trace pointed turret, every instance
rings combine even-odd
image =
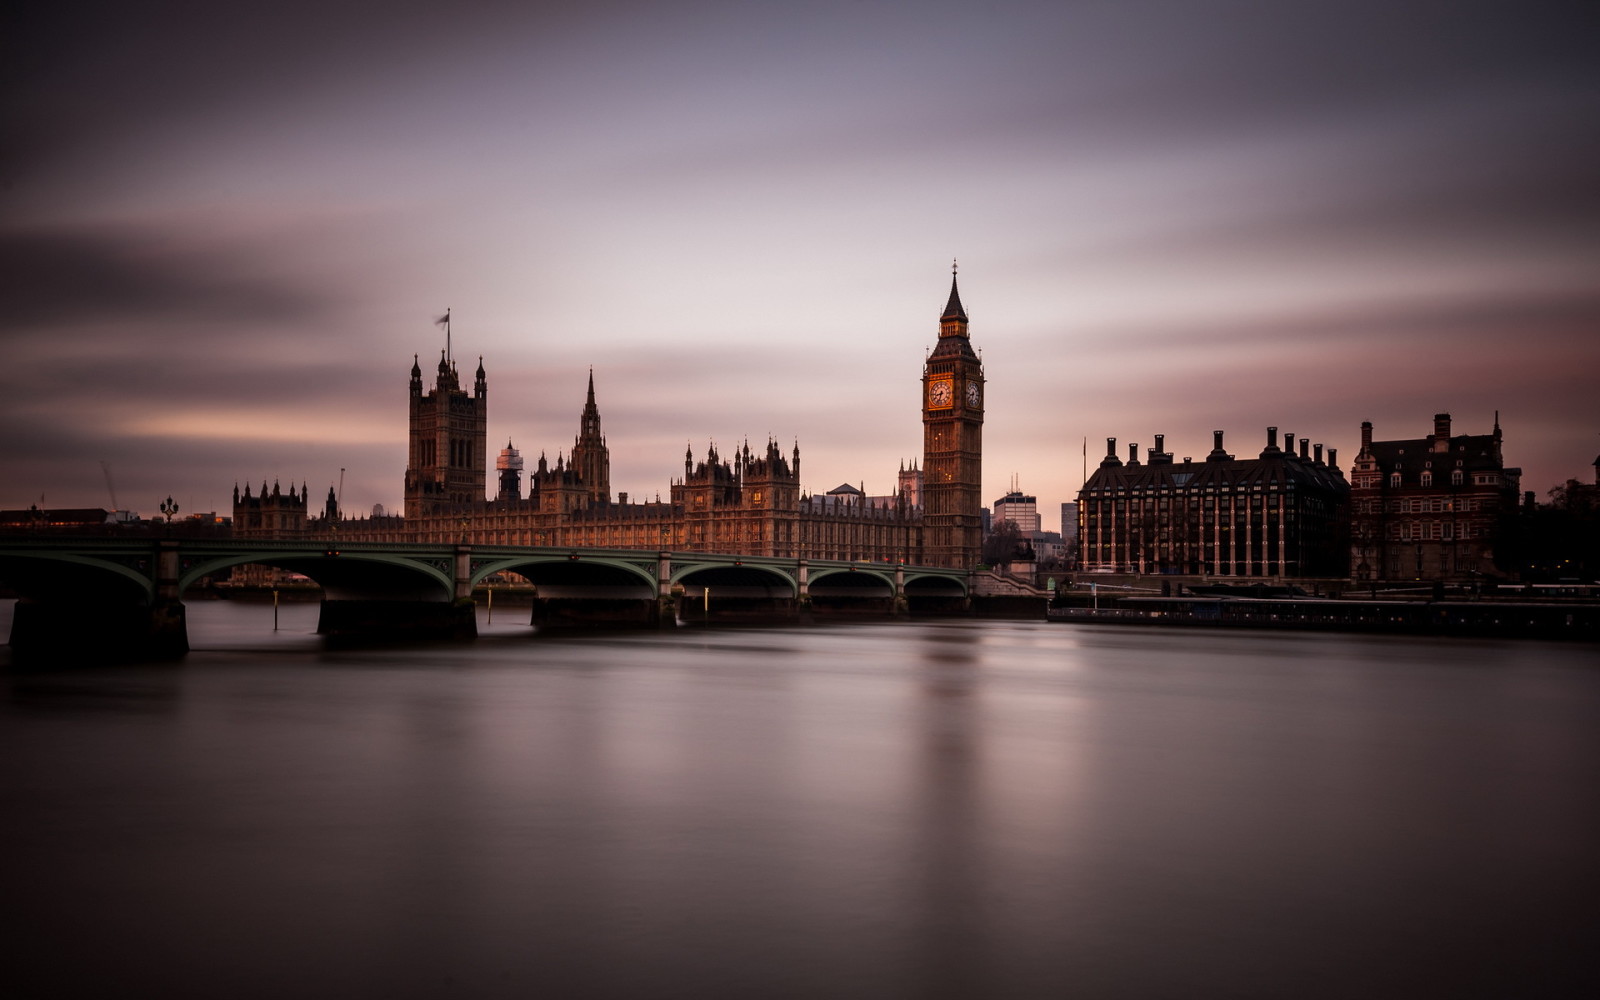
[[[960,299],[956,274],[952,273],[952,286],[947,304],[941,317],[941,321],[958,321],[965,323],[969,320]]]
[[[953,269],[950,295],[939,323],[939,340],[927,360],[934,361],[956,357],[977,363],[978,358],[968,339],[968,317],[960,299],[956,276]]]
[[[940,338],[959,337],[967,337],[968,317],[960,299],[956,273],[953,264],[951,292],[944,311],[940,318]]]
[[[609,453],[601,428],[601,420],[596,400],[592,366],[589,370],[585,404],[580,415],[580,430],[572,449],[570,466],[578,476],[590,503],[601,504],[610,502]]]

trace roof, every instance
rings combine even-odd
[[[956,320],[966,322],[968,319],[959,297],[956,277],[953,275],[950,295],[944,311],[941,317],[941,321]]]
[[[848,484],[841,484],[841,485],[829,491],[827,495],[840,495],[844,494],[857,495],[864,495],[861,490]]]
[[[1336,469],[1284,453],[1258,458],[1176,463],[1162,462],[1104,466],[1095,471],[1084,485],[1083,492],[1088,493],[1098,489],[1202,488],[1282,484],[1342,491],[1348,489],[1348,484]]]
[[[1502,470],[1503,464],[1494,434],[1451,436],[1447,451],[1434,451],[1432,437],[1387,441],[1374,441],[1371,446],[1371,453],[1379,471],[1409,473],[1406,479],[1412,479],[1425,469],[1444,470],[1462,469],[1466,471]]]

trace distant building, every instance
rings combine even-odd
[[[1491,434],[1453,435],[1449,413],[1435,414],[1433,434],[1417,439],[1374,441],[1371,422],[1361,424],[1361,449],[1352,468],[1351,515],[1351,562],[1353,578],[1363,581],[1429,580],[1469,582],[1498,574],[1496,562],[1509,520],[1516,513],[1521,469],[1504,467],[1501,430],[1497,414]]]
[[[305,537],[308,529],[308,490],[303,483],[299,490],[291,483],[287,494],[282,491],[279,483],[274,482],[269,490],[264,480],[259,494],[253,494],[247,482],[242,493],[236,485],[233,494],[232,526],[236,536],[272,540],[291,540]],[[324,527],[338,522],[338,514],[334,491],[331,487],[321,515]]]
[[[1075,569],[1077,564],[1079,523],[1077,503],[1069,501],[1061,503],[1061,513],[1060,536],[1063,550],[1062,556],[1066,569]]]
[[[1037,509],[1037,498],[1017,491],[1012,491],[994,502],[992,518],[993,522],[1010,521],[1025,535],[1041,531],[1041,521]]]
[[[109,528],[118,523],[111,512],[101,508],[40,508],[36,505],[26,509],[12,509],[0,510],[0,530],[11,531],[55,531],[80,532]]]
[[[1078,571],[1086,572],[1277,577],[1332,577],[1345,575],[1346,542],[1342,530],[1349,488],[1336,464],[1336,453],[1330,449],[1326,463],[1320,443],[1312,454],[1304,437],[1296,454],[1291,434],[1279,449],[1277,428],[1270,427],[1265,448],[1257,458],[1237,459],[1223,450],[1223,431],[1214,431],[1214,447],[1203,462],[1174,462],[1160,434],[1142,464],[1135,444],[1130,446],[1126,465],[1116,455],[1116,438],[1108,439],[1108,454],[1079,494]]]

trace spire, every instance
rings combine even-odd
[[[592,365],[589,369],[587,395],[587,405],[592,406],[596,405],[593,372]]]
[[[950,296],[939,322],[938,343],[928,359],[956,356],[978,360],[968,341],[968,317],[961,302],[953,265]]]
[[[940,322],[958,321],[962,323],[968,322],[968,317],[965,312],[959,297],[956,273],[956,262],[952,261],[952,283],[950,295]]]

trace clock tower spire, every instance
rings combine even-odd
[[[961,302],[953,263],[950,296],[939,322],[939,340],[924,362],[922,412],[924,426],[923,491],[924,520],[923,561],[929,565],[972,568],[981,555],[981,437],[985,399],[982,364],[968,340],[968,317]]]

